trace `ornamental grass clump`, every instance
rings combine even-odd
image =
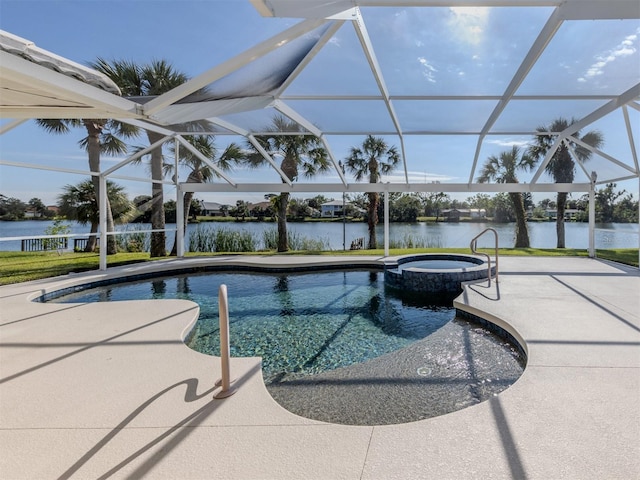
[[[123,231],[116,235],[116,243],[118,252],[126,252],[130,253],[143,252],[148,252],[150,249],[150,238],[149,234],[144,232],[145,227],[141,226],[137,226],[133,227],[128,227]]]
[[[287,242],[291,251],[321,251],[330,250],[330,243],[328,239],[318,238],[309,238],[301,235],[295,232],[287,231]],[[263,232],[263,244],[264,250],[276,250],[278,245],[278,231],[275,229],[270,229]]]
[[[256,239],[253,233],[243,230],[238,231],[224,228],[216,229],[214,236],[214,247],[216,252],[256,252]]]
[[[254,234],[245,230],[234,230],[226,228],[213,228],[199,225],[189,236],[188,248],[190,252],[255,252],[257,248],[257,241]]]
[[[389,243],[389,248],[406,248],[410,249],[415,248],[442,248],[442,240],[440,236],[430,236],[426,237],[422,236],[415,236],[406,232],[402,238],[391,239]]]

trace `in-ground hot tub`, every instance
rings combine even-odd
[[[456,296],[462,291],[461,283],[471,281],[487,279],[488,271],[488,263],[483,259],[474,255],[452,254],[421,254],[401,257],[386,263],[384,272],[385,283],[389,286],[410,292],[432,294],[447,294],[447,296]],[[495,265],[492,265],[492,275],[495,275]]]

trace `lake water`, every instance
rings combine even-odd
[[[468,247],[471,239],[485,228],[493,228],[497,230],[501,247],[509,248],[514,246],[514,238],[515,224],[471,223],[433,223],[420,222],[411,224],[399,223],[390,223],[390,241],[406,243],[409,238],[419,245],[434,247]],[[366,242],[367,236],[367,223],[348,223],[344,226],[339,222],[288,223],[289,231],[301,237],[322,240],[330,250],[343,250],[343,242],[348,250],[353,239],[364,237]],[[638,224],[596,224],[596,248],[638,248]],[[52,222],[48,221],[27,220],[16,222],[0,221],[0,250],[20,250],[20,240],[3,241],[2,237],[37,236],[43,235]],[[555,222],[533,222],[528,224],[531,246],[535,248],[555,248],[556,244]],[[269,222],[247,222],[243,223],[229,222],[213,222],[200,224],[204,228],[216,228],[237,229],[252,232],[260,244],[264,231],[276,229],[276,224]],[[566,248],[588,249],[588,223],[565,223]],[[73,222],[68,222],[72,234],[87,234],[90,226],[83,226]],[[493,235],[487,234],[478,243],[478,247],[492,247]],[[119,231],[125,229],[150,228],[149,224],[138,224],[127,226],[118,226]],[[379,224],[377,229],[379,247],[383,247],[383,225]],[[175,232],[168,232],[167,237],[168,250],[172,246]],[[198,225],[188,225],[187,235],[195,229]],[[175,224],[167,224],[168,229],[175,228]]]

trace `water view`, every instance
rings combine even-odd
[[[486,228],[491,227],[497,230],[501,247],[509,248],[514,246],[514,236],[515,224],[475,223],[436,223],[419,222],[415,223],[390,223],[390,241],[429,247],[468,247],[471,239]],[[367,223],[313,222],[288,224],[289,232],[295,235],[321,241],[327,250],[336,250],[349,249],[352,241],[362,237],[367,238]],[[596,248],[638,248],[638,224],[609,223],[596,225]],[[44,235],[47,228],[53,224],[49,221],[28,220],[16,222],[0,221],[0,250],[7,251],[20,250],[20,240],[1,241],[3,237],[35,236]],[[200,228],[211,229],[222,228],[249,232],[255,236],[259,247],[265,231],[276,229],[276,224],[269,222],[212,222],[199,224]],[[528,224],[531,246],[535,248],[555,248],[556,244],[555,222],[533,222]],[[588,223],[568,222],[566,226],[566,248],[588,249]],[[80,225],[75,222],[66,222],[70,227],[70,234],[87,234],[90,227]],[[119,226],[117,230],[151,229],[149,224],[132,224]],[[491,235],[479,241],[478,247],[491,247]],[[377,228],[378,241],[381,247],[383,240],[383,225],[379,224]],[[198,224],[188,224],[185,246],[190,234],[198,228]],[[171,231],[167,235],[168,250],[172,247],[175,233]],[[167,229],[175,229],[175,224],[167,224]]]

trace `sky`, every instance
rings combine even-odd
[[[362,13],[389,92],[396,111],[404,132],[408,175],[411,183],[463,183],[469,180],[477,142],[476,135],[450,135],[454,130],[470,132],[480,130],[550,15],[552,8],[432,8],[425,9],[405,8],[362,8]],[[0,0],[0,28],[83,65],[100,57],[145,63],[155,59],[167,59],[175,68],[193,77],[257,44],[297,23],[300,19],[262,18],[248,0],[103,0]],[[482,145],[475,177],[484,160],[516,145],[525,149],[533,137],[528,133],[560,116],[580,118],[606,102],[606,95],[619,94],[640,81],[640,20],[614,20],[597,22],[564,22],[518,90],[516,95],[603,95],[598,99],[588,101],[572,99],[536,101],[525,98],[510,103],[493,127],[500,134],[487,136]],[[343,25],[286,91],[289,105],[328,133],[326,137],[337,160],[345,159],[351,147],[361,145],[365,133],[388,132],[394,128],[380,100],[310,101],[308,95],[376,95],[380,92],[351,25]],[[77,146],[84,133],[80,128],[66,135],[50,135],[31,121],[0,136],[0,159],[7,161],[87,170],[86,153]],[[26,201],[36,196],[48,204],[55,204],[63,186],[84,180],[83,176],[0,165],[0,193]],[[622,112],[618,110],[584,130],[599,129],[605,136],[604,152],[624,164],[634,166]],[[281,181],[273,170],[253,170],[237,167],[230,175],[239,182]],[[630,173],[601,157],[593,156],[586,168],[599,171],[600,179],[620,177]],[[236,124],[257,129],[269,123],[273,110],[229,116]],[[238,198],[254,202],[263,200],[263,194],[224,195],[209,193],[196,195],[202,199],[233,205]],[[131,197],[150,193],[150,183],[115,180],[124,186]],[[628,109],[636,144],[640,146],[640,111]],[[217,135],[215,144],[221,152],[230,141],[245,145],[242,137]],[[638,179],[616,183],[638,198]],[[144,166],[123,168],[122,175],[145,176]],[[404,172],[398,169],[383,180],[393,182],[404,181]],[[459,96],[493,96],[468,103],[451,98]],[[317,181],[337,183],[338,175],[332,171]],[[124,159],[102,157],[103,169]],[[383,135],[389,145],[401,146],[396,135]],[[147,145],[143,136],[128,142],[133,146]],[[165,186],[166,199],[176,195],[173,187]],[[356,135],[338,134],[354,128],[363,133]],[[533,173],[522,172],[520,181],[529,181]],[[584,172],[577,170],[576,181],[585,182]],[[410,134],[425,131],[441,133],[427,136]],[[181,170],[178,178],[185,180],[188,172]],[[451,196],[464,199],[472,193]],[[553,194],[535,194],[542,199]],[[419,100],[410,96],[431,96]],[[550,182],[544,174],[539,181]],[[445,94],[448,99],[432,99]]]

